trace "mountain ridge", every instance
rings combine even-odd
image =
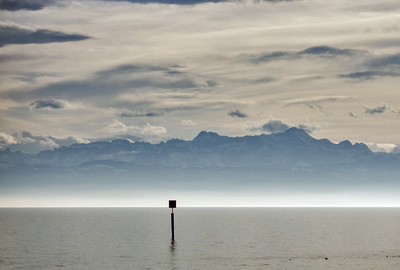
[[[346,140],[336,144],[326,139],[315,139],[302,129],[294,127],[280,133],[238,137],[221,136],[214,132],[201,131],[193,140],[188,141],[173,139],[157,144],[151,144],[147,142],[134,142],[124,139],[119,139],[108,142],[94,142],[86,144],[74,144],[68,147],[62,147],[51,150],[42,151],[35,155],[18,152],[12,152],[8,150],[0,152],[0,164],[14,164],[56,166],[78,166],[85,163],[99,161],[122,162],[134,165],[180,167],[258,167],[263,168],[284,166],[286,167],[303,168],[351,163],[355,164],[388,161],[400,163],[399,155],[379,154],[373,153],[364,143],[352,143]]]

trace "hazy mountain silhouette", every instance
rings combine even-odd
[[[177,139],[173,139],[164,143],[154,144],[143,142],[136,142],[120,139],[109,142],[96,142],[85,144],[74,144],[70,146],[40,152],[35,156],[7,150],[0,153],[0,163],[5,164],[14,164],[50,166],[82,166],[96,163],[105,166],[108,162],[112,167],[118,164],[124,164],[139,165],[148,167],[155,166],[178,167],[185,168],[196,167],[200,168],[205,167],[269,168],[273,167],[282,168],[306,168],[327,167],[339,165],[346,166],[353,164],[378,164],[382,165],[393,164],[400,164],[399,155],[391,154],[373,153],[365,144],[359,143],[353,144],[347,140],[336,144],[326,139],[317,140],[301,129],[291,128],[284,132],[268,135],[263,134],[256,136],[233,137],[221,136],[216,133],[203,131],[191,141],[185,141]]]

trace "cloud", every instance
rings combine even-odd
[[[370,67],[370,68],[375,69],[387,68],[396,69],[400,68],[400,54],[395,54],[393,55],[387,55],[375,57],[372,59],[366,61],[365,64]]]
[[[13,78],[17,78],[21,80],[22,81],[32,82],[41,77],[60,77],[60,75],[59,73],[51,72],[23,72],[19,73],[16,74],[19,74],[15,77]]]
[[[385,55],[373,56],[369,57],[363,62],[363,66],[366,70],[363,71],[353,72],[345,74],[338,74],[337,77],[346,79],[359,80],[359,81],[372,80],[382,77],[400,77],[400,54],[393,54],[391,55]]]
[[[80,138],[74,136],[64,137],[57,137],[49,135],[37,135],[27,131],[21,131],[11,134],[7,134],[0,131],[0,148],[2,149],[9,148],[13,151],[21,151],[25,153],[30,153],[34,154],[44,150],[53,150],[54,148],[58,148],[62,146],[69,146],[76,143],[89,143],[90,141]]]
[[[165,114],[161,112],[159,113],[153,112],[143,113],[137,112],[132,113],[134,114],[122,113],[118,116],[123,117],[155,117],[164,115]]]
[[[244,130],[247,132],[261,132],[274,133],[283,132],[293,126],[286,123],[279,119],[275,119],[275,118],[271,116],[269,120],[265,123],[257,121],[245,121],[244,124]]]
[[[315,131],[327,128],[327,124],[325,123],[319,123],[313,122],[315,123],[305,123],[299,124],[295,127],[302,129],[308,133],[310,134],[314,132]]]
[[[355,96],[318,96],[314,97],[308,97],[289,100],[285,101],[286,104],[285,107],[289,106],[298,105],[303,105],[312,109],[322,109],[322,107],[321,103],[341,102],[346,101],[350,101],[355,99]]]
[[[129,110],[125,108],[123,108],[120,112],[116,113],[116,115],[122,118],[127,117],[154,117],[163,116],[164,114],[165,113],[161,111],[157,112],[151,112],[133,111]]]
[[[336,57],[342,55],[343,55],[347,56],[356,54],[361,52],[359,50],[347,49],[338,49],[333,47],[327,46],[314,46],[316,47],[311,47],[304,50],[298,52],[299,55],[317,55],[321,57]]]
[[[195,126],[198,124],[196,123],[191,120],[182,120],[181,123],[183,126]]]
[[[358,118],[358,116],[352,112],[349,112],[349,116],[354,118]]]
[[[55,109],[63,109],[72,108],[72,106],[68,101],[59,99],[55,99],[49,98],[50,99],[40,100],[36,100],[32,102],[31,101],[30,108],[33,109],[50,109],[48,110]]]
[[[90,141],[86,139],[80,138],[75,136],[63,137],[56,137],[48,135],[48,137],[61,147],[62,146],[69,146],[76,143],[90,143]]]
[[[227,114],[232,117],[244,118],[248,117],[248,115],[242,112],[241,112],[237,109],[233,111],[231,111]]]
[[[397,143],[396,147],[393,148],[391,152],[391,153],[396,154],[400,154],[400,145],[398,144]]]
[[[326,46],[317,46],[313,47],[310,47],[300,51],[283,51],[267,52],[259,54],[254,54],[248,55],[244,54],[238,57],[239,59],[248,61],[257,64],[274,61],[287,60],[293,60],[300,59],[305,57],[316,56],[322,58],[332,58],[340,56],[350,56],[359,54],[364,52],[359,50],[349,49],[339,49],[334,47]]]
[[[178,111],[183,111],[211,109],[220,109],[236,107],[241,107],[247,105],[252,105],[256,102],[249,100],[230,98],[224,95],[216,95],[213,93],[202,92],[195,89],[183,90],[182,91],[176,90],[169,91],[151,90],[146,91],[136,91],[132,93],[120,94],[112,107],[116,108],[125,108],[117,112],[116,115],[133,116],[137,113],[144,113],[153,112],[160,115],[163,113],[168,114]],[[131,107],[137,110],[130,110]],[[189,92],[189,93],[182,92],[184,91]]]
[[[210,87],[218,86],[219,84],[219,82],[215,80],[210,80],[206,81],[207,86]]]
[[[101,142],[108,141],[108,142],[119,139],[125,139],[131,142],[140,142],[145,141],[145,139],[136,135],[124,134],[117,134],[109,137],[91,138],[90,141],[93,142]]]
[[[139,127],[133,126],[129,127],[124,124],[116,119],[114,119],[112,123],[105,127],[100,130],[100,131],[104,132],[113,133],[117,133],[126,132],[130,130],[134,130],[138,128]]]
[[[79,41],[91,38],[91,37],[77,34],[67,34],[62,32],[43,29],[32,29],[23,27],[17,24],[11,23],[0,23],[0,47],[11,44],[38,44],[60,42],[64,42]]]
[[[296,78],[291,80],[293,82],[305,82],[319,80],[326,78],[323,76],[315,75],[313,76],[304,76]]]
[[[16,11],[21,10],[38,10],[42,9],[47,6],[53,5],[58,1],[56,0],[0,0],[0,10]]]
[[[282,121],[282,120],[271,118],[268,122],[261,126],[261,129],[264,131],[271,133],[275,133],[282,132],[290,128],[290,126]]]
[[[385,103],[381,103],[380,105],[373,107],[369,107],[363,104],[360,104],[364,107],[365,111],[364,113],[369,115],[382,114],[388,111],[391,112],[395,113],[399,113],[390,106]]]
[[[400,77],[400,54],[393,54],[391,55],[382,55],[376,56],[370,55],[363,61],[362,66],[365,70],[362,71],[352,72],[345,74],[337,74],[336,77],[344,79],[356,80],[361,81],[372,80],[383,77]]]
[[[253,84],[264,84],[276,81],[278,80],[278,78],[270,76],[262,78],[261,78],[249,81]]]
[[[380,152],[391,153],[391,152],[395,153],[398,147],[399,146],[395,144],[385,143],[365,143],[371,151],[376,152]]]
[[[160,4],[181,5],[195,5],[207,3],[214,3],[235,2],[241,2],[244,0],[101,0],[103,1],[124,2],[128,2],[138,4],[153,4],[155,3]],[[254,0],[255,3],[260,2],[269,2],[273,3],[282,2],[289,2],[294,0]]]
[[[16,61],[20,61],[32,59],[33,57],[25,55],[19,54],[2,54],[4,55],[0,55],[0,64],[3,63],[13,62]]]
[[[138,4],[151,4],[155,3],[160,4],[164,4],[183,5],[193,5],[207,3],[216,3],[225,2],[229,2],[232,0],[104,0],[102,1],[124,2],[128,2]]]
[[[1,132],[0,133],[0,148],[5,148],[12,144],[16,144],[17,142],[17,141],[14,137],[14,136]]]
[[[123,64],[125,65],[120,65],[110,69],[96,72],[96,77],[110,77],[117,76],[126,75],[134,73],[141,73],[157,71],[161,71],[169,75],[179,75],[184,73],[176,69],[179,68],[183,68],[183,66],[177,65],[176,64],[160,66],[155,65],[139,64]]]
[[[140,128],[140,133],[146,135],[159,135],[166,134],[167,132],[167,130],[162,126],[154,126],[150,125],[147,121],[147,123],[144,127]]]
[[[250,55],[247,57],[249,61],[255,64],[256,64],[273,61],[282,60],[292,60],[297,58],[295,54],[291,52],[277,51],[278,52],[267,53],[263,53],[256,55]]]
[[[141,127],[137,126],[128,126],[121,122],[115,119],[114,119],[112,123],[105,127],[100,130],[101,132],[114,133],[131,132],[135,133],[139,133],[143,135],[161,135],[167,133],[167,130],[162,126],[154,126],[148,123],[148,121],[146,125]]]
[[[100,71],[95,73],[89,78],[85,80],[72,80],[54,83],[28,91],[24,89],[9,91],[2,94],[2,98],[7,98],[16,101],[22,101],[36,99],[44,99],[50,96],[54,98],[73,100],[77,100],[88,99],[89,102],[107,102],[106,106],[111,106],[110,102],[115,98],[126,93],[132,93],[139,89],[148,91],[153,90],[161,90],[165,89],[182,90],[204,88],[209,88],[207,81],[192,74],[182,72],[172,75],[167,73],[175,70],[180,67],[176,65],[162,66],[140,65],[122,65],[106,70]]]
[[[400,76],[400,73],[387,71],[376,71],[371,70],[367,71],[355,72],[346,74],[342,74],[336,75],[340,78],[352,79],[357,80],[372,80],[378,77],[396,77]]]
[[[362,3],[362,5],[357,5],[353,7],[349,8],[347,8],[347,10],[359,12],[388,12],[386,11],[392,12],[400,9],[400,4],[396,1],[395,1],[391,3],[377,2],[371,2],[374,4],[370,4],[366,2],[366,4]]]
[[[273,133],[278,133],[286,131],[290,128],[295,127],[302,129],[311,134],[312,132],[326,128],[328,124],[322,123],[311,122],[307,119],[297,124],[289,124],[279,119],[275,118],[271,116],[267,122],[259,121],[244,121],[244,128],[245,132],[250,132]]]

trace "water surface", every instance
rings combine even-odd
[[[166,208],[41,208],[39,209],[0,209],[0,269],[400,269],[400,209],[396,208],[179,208],[175,210],[175,241],[171,241],[170,220],[170,209]]]

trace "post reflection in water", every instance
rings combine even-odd
[[[173,270],[177,269],[175,263],[176,258],[175,257],[175,240],[171,240],[170,251],[170,269]]]

